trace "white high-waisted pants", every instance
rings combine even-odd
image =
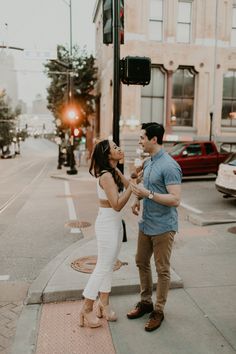
[[[89,279],[89,280],[83,292],[83,296],[88,299],[95,300],[99,292],[105,292],[109,293],[111,290],[111,284],[112,280],[113,268],[115,264],[121,247],[123,235],[122,218],[122,213],[118,212],[111,208],[99,208],[98,216],[97,216],[95,224],[95,231],[96,235],[98,252],[97,261],[95,268]]]

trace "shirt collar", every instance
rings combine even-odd
[[[151,157],[151,161],[155,161],[159,159],[164,153],[164,149],[162,149],[164,148],[160,149],[160,151],[156,153],[156,154]]]

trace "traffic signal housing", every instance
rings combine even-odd
[[[108,45],[109,44],[113,43],[113,0],[103,0],[102,6],[103,24],[103,43]]]
[[[151,79],[151,59],[147,57],[142,57],[134,56],[136,57],[128,56],[120,60],[120,77],[123,84],[130,85],[142,85],[144,86],[149,84]]]
[[[83,136],[83,132],[82,128],[74,128],[73,130],[73,134],[74,138],[81,138]]]

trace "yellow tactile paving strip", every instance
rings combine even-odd
[[[65,302],[44,304],[42,310],[37,345],[36,354],[115,354],[115,352],[107,321],[103,319],[101,327],[92,329],[87,327],[79,327],[79,313],[82,306],[82,301],[67,301]]]

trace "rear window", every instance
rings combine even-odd
[[[204,146],[205,146],[205,150],[207,155],[211,154],[215,152],[213,147],[211,143],[205,143]]]

